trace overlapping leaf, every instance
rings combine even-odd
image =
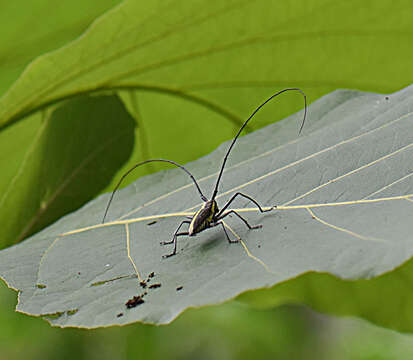
[[[278,204],[278,210],[263,216],[242,199],[233,204],[252,224],[263,223],[263,229],[250,231],[236,218],[228,219],[228,223],[243,239],[241,244],[228,244],[220,228],[211,229],[191,238],[180,238],[178,255],[162,261],[161,255],[170,250],[159,246],[159,242],[169,239],[185,213],[195,211],[200,203],[193,184],[179,169],[160,172],[143,178],[119,193],[110,209],[108,223],[99,224],[109,195],[102,196],[21,244],[0,253],[0,276],[12,287],[20,291],[18,311],[49,318],[53,324],[61,326],[96,327],[130,323],[137,321],[157,324],[168,323],[187,308],[215,304],[229,300],[249,290],[269,304],[280,302],[276,289],[284,290],[282,302],[288,301],[288,287],[301,295],[309,291],[307,273],[313,274],[311,290],[322,289],[322,296],[312,296],[315,307],[341,314],[342,304],[347,304],[345,313],[360,314],[374,321],[401,329],[413,329],[412,317],[408,308],[403,318],[391,319],[380,313],[359,311],[358,297],[352,295],[348,280],[365,281],[358,286],[359,295],[372,302],[377,300],[379,291],[381,308],[386,308],[386,301],[393,304],[395,297],[409,305],[409,288],[383,288],[371,286],[371,279],[381,275],[398,277],[407,266],[399,267],[413,255],[411,224],[413,183],[411,159],[413,152],[412,110],[413,88],[388,96],[345,91],[334,92],[312,105],[306,129],[298,139],[297,131],[300,114],[241,138],[234,150],[222,181],[218,200],[221,207],[236,190],[247,193],[266,206]],[[188,165],[206,193],[212,189],[227,143],[211,154]],[[154,289],[141,289],[137,276],[146,279],[151,272],[156,273],[150,283],[160,283],[161,287]],[[144,303],[132,309],[125,308],[126,300],[145,292]],[[298,297],[291,292],[291,299],[308,299],[310,295]],[[336,297],[339,292],[344,296],[341,300]],[[325,282],[326,276],[335,281]],[[271,288],[264,292],[253,290]]]
[[[0,247],[14,244],[43,228],[65,214],[78,208],[99,194],[111,180],[115,173],[129,157],[133,149],[135,121],[126,110],[118,96],[80,96],[62,104],[49,114],[29,120],[32,124],[37,122],[41,125],[36,133],[28,134],[19,126],[7,129],[2,137],[6,143],[0,145],[1,150],[10,150],[15,155],[23,155],[21,161],[16,162],[10,161],[10,154],[5,151],[1,153],[0,158],[4,164],[4,168],[13,169],[14,175],[1,181],[4,188],[0,195],[0,216],[2,220],[2,229],[0,237]],[[23,140],[30,140],[31,144],[25,153],[19,151]],[[13,140],[8,140],[7,135]]]
[[[82,37],[61,49],[39,58],[30,64],[25,73],[0,100],[0,125],[5,125],[49,104],[82,92],[123,88],[168,94],[200,102],[234,119],[232,105],[248,107],[271,87],[294,83],[313,88],[312,98],[333,88],[350,84],[354,87],[387,89],[406,83],[411,75],[409,64],[405,59],[411,53],[409,48],[411,16],[403,4],[382,0],[379,6],[359,6],[356,15],[353,2],[334,2],[319,0],[305,6],[296,1],[282,2],[231,0],[223,2],[198,0],[189,2],[159,1],[147,2],[125,1],[98,19]],[[255,94],[247,93],[244,88],[255,88]],[[382,71],[391,66],[393,72]],[[228,98],[229,87],[233,95]],[[373,86],[371,79],[377,79]],[[238,102],[241,97],[245,102]]]

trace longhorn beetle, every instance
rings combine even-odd
[[[258,202],[249,196],[239,192],[234,194],[220,211],[215,200],[217,195],[219,185],[227,159],[233,147],[241,132],[254,115],[266,104],[275,97],[287,91],[298,91],[304,96],[304,117],[298,134],[300,134],[306,120],[307,108],[307,101],[306,96],[302,90],[298,88],[286,88],[274,94],[257,107],[247,120],[243,124],[234,138],[224,158],[211,199],[209,200],[204,196],[194,176],[183,166],[171,160],[163,159],[150,159],[136,164],[123,175],[112,193],[106,208],[103,218],[102,223],[104,223],[107,213],[115,193],[119,187],[124,178],[137,167],[150,162],[166,162],[174,165],[180,168],[187,173],[194,183],[203,203],[202,207],[191,217],[181,222],[174,234],[172,240],[161,242],[161,245],[174,244],[174,248],[171,254],[163,255],[163,258],[167,258],[176,254],[177,250],[177,238],[184,235],[193,236],[202,231],[209,228],[221,225],[224,232],[229,243],[237,243],[239,240],[231,240],[229,237],[222,219],[231,214],[236,215],[250,230],[261,228],[262,225],[251,226],[241,215],[234,210],[225,211],[237,196],[241,196],[249,200],[257,206],[258,210],[262,213],[274,210],[277,206],[264,210],[258,203]],[[188,231],[179,232],[183,224],[189,224]]]

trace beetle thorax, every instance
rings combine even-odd
[[[189,226],[188,235],[191,236],[207,228],[214,221],[214,217],[218,210],[217,204],[215,200],[207,200],[202,206],[196,213],[193,217]]]

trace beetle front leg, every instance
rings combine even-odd
[[[184,220],[178,227],[175,232],[171,241],[166,241],[159,243],[162,245],[174,244],[174,248],[172,253],[168,254],[162,256],[162,258],[167,258],[172,256],[176,254],[177,250],[177,237],[180,236],[185,235],[189,235],[189,232],[178,232],[184,223],[185,224],[190,224],[190,221]]]
[[[168,254],[162,256],[162,258],[167,258],[172,256],[176,254],[177,250],[177,238],[178,236],[189,235],[189,232],[180,232],[182,233],[177,233],[175,234],[173,239],[174,245],[174,249],[172,253]]]
[[[255,204],[260,212],[262,213],[271,211],[277,208],[275,206],[269,209],[264,210],[259,204],[258,202],[251,197],[245,194],[238,192],[236,193],[235,193],[225,205],[219,212],[216,216],[218,218],[222,218],[222,216],[224,213],[224,212],[228,207],[235,199],[238,195],[239,196],[243,197],[249,200]]]
[[[185,220],[181,222],[181,223],[176,230],[173,236],[172,240],[168,241],[163,241],[159,243],[162,245],[166,245],[174,243],[175,241],[176,236],[178,236],[178,232],[183,224],[188,223],[186,224],[190,224],[190,221]]]
[[[220,220],[224,218],[232,213],[236,215],[239,219],[241,219],[250,230],[262,228],[262,226],[261,224],[253,226],[249,224],[247,220],[244,218],[238,213],[234,210],[229,210],[231,211],[227,212],[223,215],[216,219]]]

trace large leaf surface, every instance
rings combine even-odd
[[[355,88],[370,91],[391,92],[409,84],[413,78],[411,36],[412,11],[410,2],[387,0],[368,1],[363,3],[316,0],[303,5],[301,1],[268,2],[264,0],[246,1],[126,1],[101,16],[77,39],[66,45],[91,22],[92,18],[117,1],[54,5],[44,16],[49,1],[43,0],[22,5],[17,2],[4,2],[0,7],[1,28],[6,35],[0,39],[0,125],[9,125],[20,119],[20,123],[0,132],[0,194],[7,193],[10,203],[23,208],[31,208],[31,197],[22,198],[20,194],[37,192],[36,181],[30,181],[32,174],[25,162],[41,129],[40,110],[55,102],[86,92],[124,89],[121,96],[139,124],[135,129],[136,142],[130,159],[112,180],[112,186],[118,181],[121,174],[135,162],[150,157],[169,157],[182,162],[193,160],[211,151],[219,144],[232,136],[234,129],[259,101],[282,86],[301,86],[311,101],[338,87]],[[277,109],[263,121],[252,122],[252,128],[280,119],[303,105],[298,96],[285,96],[277,102]],[[2,220],[8,223],[14,222],[15,212],[3,208]],[[135,172],[124,184],[158,167],[155,163],[152,169],[142,168]],[[28,179],[24,190],[12,184],[16,177]],[[15,233],[4,228],[1,234],[15,242]],[[31,215],[25,218],[19,213],[19,222],[30,222]],[[22,75],[23,66],[34,58],[49,51],[29,64]],[[21,74],[9,90],[4,90]],[[56,157],[56,164],[64,160]]]
[[[406,277],[406,266],[402,266],[413,254],[411,223],[413,187],[411,158],[413,154],[412,108],[413,87],[389,96],[344,91],[334,92],[312,105],[309,110],[310,115],[304,133],[297,139],[299,114],[241,138],[233,152],[223,178],[218,199],[220,207],[237,190],[247,193],[266,206],[278,204],[278,210],[264,216],[249,207],[248,201],[240,200],[233,204],[252,224],[263,223],[263,229],[248,231],[237,218],[228,219],[228,223],[243,239],[241,244],[228,244],[220,228],[211,229],[191,238],[180,238],[178,255],[162,261],[161,255],[170,250],[159,246],[159,242],[168,240],[186,213],[195,211],[200,203],[193,184],[179,169],[160,172],[143,178],[118,193],[109,213],[109,222],[102,226],[100,222],[109,194],[102,196],[21,244],[0,252],[0,275],[11,287],[20,290],[18,311],[40,316],[54,315],[49,321],[60,326],[99,327],[138,321],[157,324],[168,323],[187,308],[223,302],[249,290],[270,288],[272,290],[248,293],[257,296],[253,301],[272,304],[288,301],[304,301],[311,299],[316,308],[337,313],[359,314],[377,322],[401,329],[413,330],[412,314],[407,306],[404,317],[388,318],[381,313],[360,311],[360,307],[375,306],[379,296],[381,309],[397,300],[409,305],[409,287],[394,286],[394,281],[383,282],[387,288],[370,285],[377,279],[367,280],[388,273],[383,277]],[[213,153],[187,166],[200,180],[202,188],[211,192],[220,163],[229,144],[224,144]],[[137,277],[146,278],[150,272],[156,272],[152,282],[161,283],[160,289],[146,289],[145,303],[133,309],[126,309],[125,303],[129,298],[143,293]],[[354,295],[348,280],[357,280],[358,297]],[[322,292],[322,296],[310,296],[309,290]],[[358,304],[360,298],[373,304]],[[310,280],[307,273],[314,275]]]

